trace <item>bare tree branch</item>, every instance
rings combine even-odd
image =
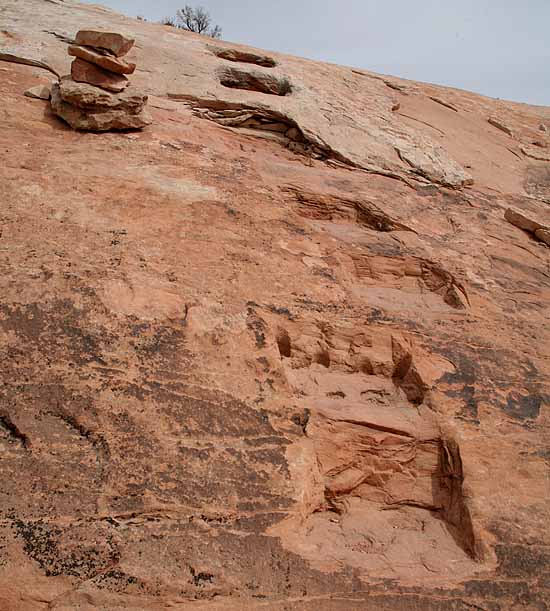
[[[168,17],[163,19],[162,23],[214,38],[221,38],[222,30],[219,25],[212,26],[212,20],[210,14],[202,7],[195,8],[190,5],[186,5],[181,9],[177,10],[175,18]]]

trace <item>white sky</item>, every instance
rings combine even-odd
[[[187,1],[191,4],[204,6],[223,30],[223,39],[266,49],[363,68],[401,77],[459,87],[495,97],[550,106],[550,0],[211,0]],[[141,15],[152,21],[173,15],[186,1],[169,0],[83,0],[89,3],[102,4],[131,16]]]

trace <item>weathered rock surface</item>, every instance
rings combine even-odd
[[[538,221],[528,217],[520,213],[516,210],[511,209],[507,209],[505,213],[505,219],[512,224],[521,229],[530,233],[535,237],[546,244],[550,245],[550,225],[545,225]]]
[[[111,52],[117,57],[125,56],[131,49],[135,43],[134,39],[126,37],[120,33],[110,32],[103,32],[91,30],[81,30],[76,33],[75,42],[78,45],[103,49]]]
[[[229,61],[248,64],[254,64],[260,66],[271,68],[276,66],[277,62],[271,57],[267,55],[248,52],[241,49],[227,49],[215,47],[211,47],[211,51],[218,57]]]
[[[542,227],[535,230],[535,236],[540,240],[546,244],[550,246],[550,227],[544,228],[543,229]]]
[[[69,77],[63,77],[59,83],[59,93],[64,101],[83,109],[100,109],[121,110],[133,114],[137,114],[143,109],[146,104],[148,99],[147,95],[138,91],[134,88],[115,94],[116,93],[107,92],[100,88],[86,83],[75,82]]]
[[[549,541],[550,249],[535,236],[550,225],[550,178],[548,162],[524,156],[520,148],[546,136],[538,126],[550,123],[550,110],[219,42],[215,48],[236,51],[231,60],[217,56],[208,38],[128,19],[100,7],[65,1],[3,0],[0,45],[6,55],[32,59],[34,66],[2,62],[0,148],[9,152],[0,168],[0,279],[0,609],[28,611],[210,609],[421,611],[543,611],[549,598]],[[71,131],[42,105],[21,95],[30,87],[50,82],[38,63],[69,73],[66,43],[80,28],[128,32],[139,44],[127,56],[140,62],[131,86],[147,94],[154,123],[144,132],[87,134]],[[219,78],[229,66],[244,71],[269,74],[292,85],[287,96],[223,86]],[[505,220],[508,208],[537,223],[529,233]],[[275,67],[246,64],[245,54],[273,57]],[[513,136],[488,124],[486,117],[498,117]],[[104,105],[99,122],[116,112]]]
[[[535,146],[522,146],[521,149],[523,153],[527,156],[537,160],[550,162],[550,149],[545,147]]]
[[[543,227],[539,221],[534,220],[515,210],[511,209],[507,209],[505,212],[505,217],[507,221],[519,228],[529,232],[534,233],[538,229]]]
[[[133,74],[136,67],[136,63],[129,63],[123,60],[108,54],[104,54],[94,48],[76,45],[70,45],[68,49],[69,55],[74,56],[83,60],[94,64],[106,70],[119,74]]]
[[[120,99],[123,96],[103,96],[92,91],[93,86],[62,79],[61,83],[53,85],[51,95],[52,110],[74,129],[81,130],[98,131],[140,129],[151,124],[152,119],[149,113],[143,109],[146,100],[146,96],[133,95]]]
[[[37,85],[39,86],[32,87],[28,89],[24,92],[24,95],[31,98],[46,100],[49,100],[51,96],[51,90],[49,86],[43,85]]]
[[[127,78],[123,75],[116,74],[103,69],[96,65],[77,58],[71,63],[71,76],[73,80],[77,82],[88,83],[116,93],[122,92],[128,86],[129,82]]]
[[[489,124],[510,136],[513,136],[513,133],[511,129],[501,121],[494,117],[492,117],[488,119]]]
[[[60,76],[58,72],[50,66],[44,62],[30,58],[25,57],[17,54],[10,53],[0,50],[0,61],[8,62],[13,63],[18,63],[22,65],[26,65],[39,68],[46,70],[50,72],[59,78]]]

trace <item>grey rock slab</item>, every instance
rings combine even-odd
[[[44,100],[49,100],[51,96],[51,91],[49,86],[43,85],[39,85],[30,88],[23,93],[26,97]]]

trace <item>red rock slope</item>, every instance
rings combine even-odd
[[[0,9],[0,59],[0,86],[1,206],[0,401],[0,609],[18,610],[164,609],[489,610],[544,609],[549,596],[548,474],[550,318],[550,251],[545,244],[503,218],[509,207],[547,228],[550,224],[550,110],[493,100],[477,95],[246,48],[124,18],[105,9],[59,0],[4,0]],[[88,134],[72,131],[50,113],[47,102],[22,96],[27,87],[50,82],[52,74],[35,66],[46,65],[59,74],[68,74],[67,42],[82,28],[116,30],[137,38],[129,59],[139,66],[133,81],[149,93],[154,125],[139,133]]]

